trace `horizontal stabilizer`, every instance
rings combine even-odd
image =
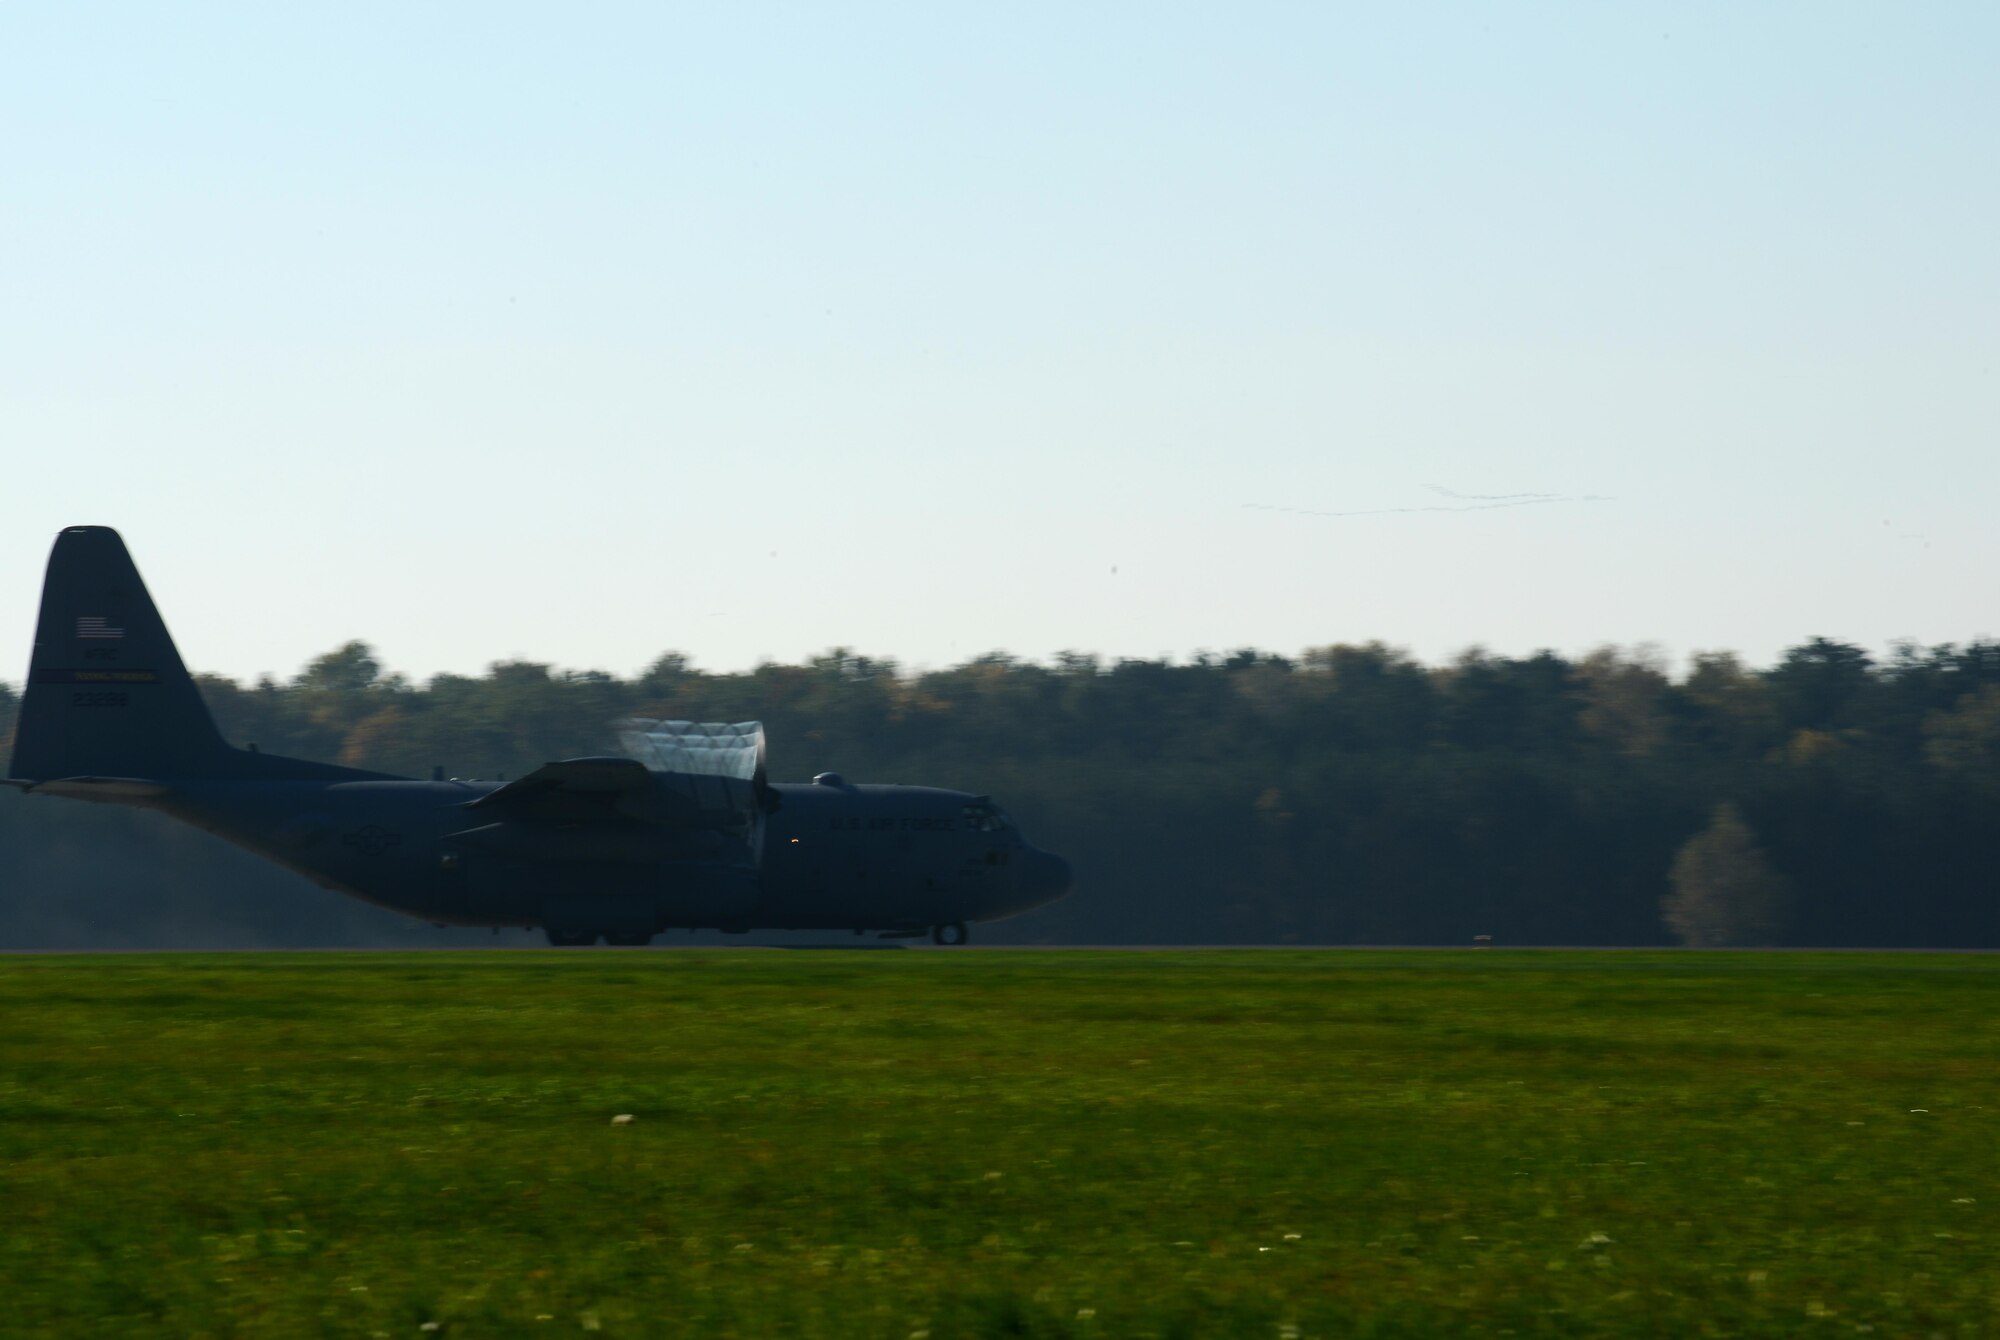
[[[170,794],[173,789],[164,783],[148,779],[82,776],[38,782],[14,780],[9,783],[20,787],[24,792],[106,803],[146,806]]]

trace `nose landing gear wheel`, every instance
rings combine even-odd
[[[969,932],[965,923],[959,922],[935,926],[932,931],[932,937],[935,944],[942,946],[953,946],[962,945],[966,942]]]

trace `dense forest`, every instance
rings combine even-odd
[[[1897,648],[1887,660],[1820,638],[1757,670],[1726,653],[1699,654],[1678,679],[1642,651],[1511,659],[1474,651],[1432,667],[1378,644],[1325,646],[1293,660],[1252,650],[1178,663],[1063,655],[1047,666],[996,654],[922,674],[845,651],[736,674],[704,673],[672,653],[632,680],[517,661],[418,685],[382,672],[362,642],[327,653],[289,682],[200,681],[225,737],[282,753],[413,775],[509,776],[556,758],[615,751],[611,723],[626,716],[765,722],[776,781],[836,768],[854,780],[927,783],[993,794],[1037,843],[1071,857],[1079,887],[1064,903],[978,932],[983,943],[1296,943],[1707,944],[1995,946],[2000,933],[2000,643]],[[0,792],[0,946],[478,943],[486,933],[437,930],[343,899],[155,815],[24,796]],[[10,732],[18,691],[0,684],[0,717]]]

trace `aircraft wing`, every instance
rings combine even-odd
[[[465,808],[495,811],[494,818],[569,820],[613,817],[619,814],[621,800],[645,794],[653,785],[652,775],[642,763],[628,758],[600,757],[553,761],[470,802]]]
[[[534,820],[573,823],[620,819],[675,828],[742,828],[755,812],[754,784],[732,778],[656,772],[634,758],[594,757],[552,762],[469,803],[465,808],[489,811],[495,820]]]
[[[643,764],[633,759],[618,757],[588,757],[551,762],[518,779],[508,782],[493,792],[470,803],[472,807],[506,805],[534,795],[561,793],[572,795],[605,795],[641,790],[651,785],[651,774]]]

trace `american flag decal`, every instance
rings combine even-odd
[[[106,616],[79,616],[76,621],[76,637],[80,639],[100,640],[121,639],[125,637],[125,628],[110,626]]]

